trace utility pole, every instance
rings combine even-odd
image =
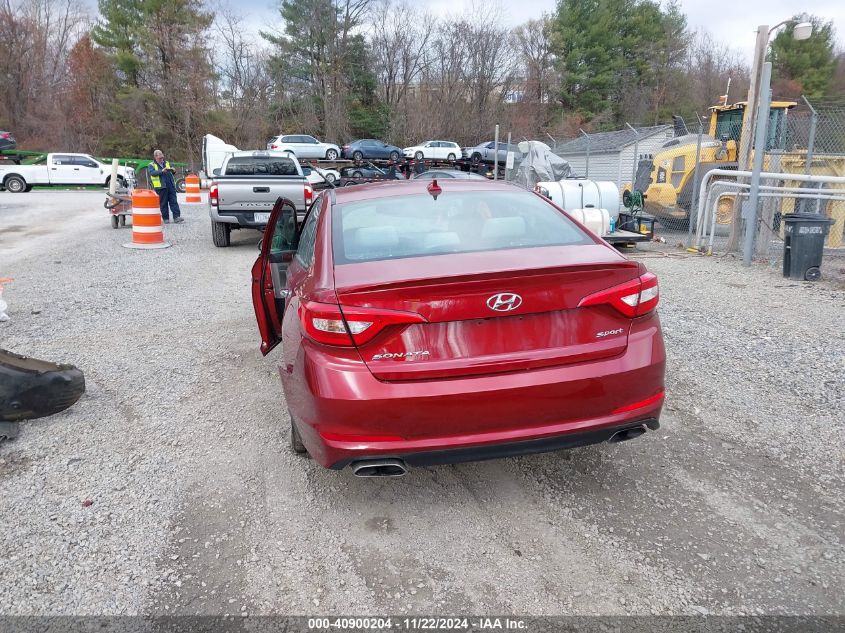
[[[744,210],[745,224],[745,234],[743,254],[743,265],[751,267],[755,236],[757,229],[757,210],[759,198],[759,189],[764,156],[765,156],[770,104],[770,96],[771,62],[766,62],[763,66],[760,88],[760,94],[757,127],[755,137],[755,148],[749,196]]]

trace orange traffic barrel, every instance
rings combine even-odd
[[[154,191],[145,189],[135,189],[132,193],[132,242],[122,245],[127,248],[144,249],[158,249],[168,247],[172,245],[164,241],[162,220],[159,203],[159,197]]]
[[[186,186],[186,195],[185,203],[202,203],[202,198],[200,194],[200,181],[198,176],[193,174],[187,175],[185,180]]]

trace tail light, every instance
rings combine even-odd
[[[271,144],[271,149],[278,149],[278,145],[276,144]]]
[[[657,278],[653,273],[645,273],[638,278],[598,292],[588,296],[581,300],[578,307],[608,304],[624,315],[631,318],[644,315],[654,310],[659,302],[659,290]]]
[[[6,139],[10,139],[11,138],[11,134],[7,132],[0,132],[0,138]]]
[[[304,195],[305,205],[307,206],[311,204],[313,197],[313,189],[310,183],[306,183],[304,186]]]
[[[218,206],[219,193],[218,192],[218,185],[212,185],[210,189],[209,196],[209,201],[211,206]]]
[[[390,325],[399,325],[425,322],[425,318],[415,313],[379,309],[350,307],[312,302],[303,302],[300,307],[299,315],[305,333],[316,342],[328,345],[350,347],[354,345],[362,345],[368,342]]]

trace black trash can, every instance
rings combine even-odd
[[[792,279],[812,281],[818,280],[821,275],[820,268],[822,261],[825,240],[831,225],[834,221],[820,214],[806,213],[791,213],[783,216],[784,232],[783,276]]]

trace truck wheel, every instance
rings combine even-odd
[[[227,223],[218,222],[212,221],[212,232],[213,242],[216,247],[226,247],[230,246],[230,228]]]
[[[27,184],[23,178],[17,175],[13,175],[6,178],[4,182],[4,185],[7,190],[12,193],[21,193],[27,191]]]

